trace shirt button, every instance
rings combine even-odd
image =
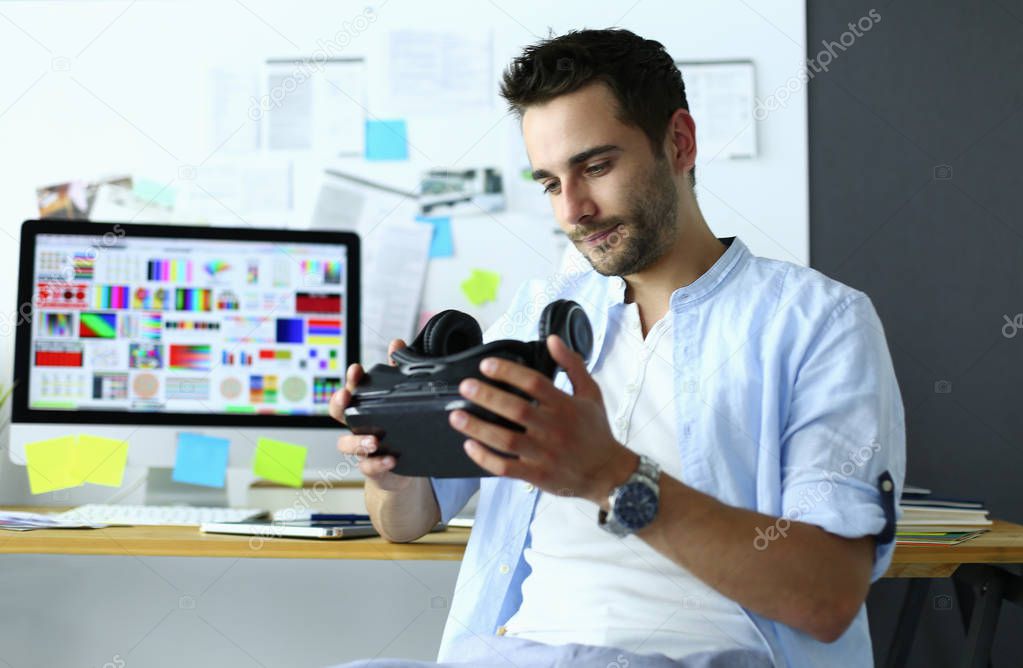
[[[499,568],[499,571],[501,574],[505,574],[509,573],[510,569],[509,565],[505,564],[501,564]]]
[[[526,483],[524,486],[525,491],[528,492],[532,492],[534,489],[534,485],[530,483]]]
[[[629,423],[628,419],[624,417],[621,417],[617,419],[616,423],[619,429],[624,432],[628,427]]]
[[[496,631],[496,635],[501,636],[505,635],[507,631],[506,627],[502,625],[498,627]]]
[[[625,386],[625,388],[626,392],[630,394],[634,393],[637,389],[637,385],[634,383],[630,383]]]

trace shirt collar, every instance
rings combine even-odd
[[[672,310],[676,310],[684,304],[692,302],[701,298],[715,289],[749,253],[748,247],[737,237],[717,238],[727,246],[725,253],[703,274],[692,283],[686,286],[676,289],[672,294],[670,300],[670,306]],[[610,283],[608,291],[608,307],[623,303],[626,289],[626,281],[620,276],[610,277]]]

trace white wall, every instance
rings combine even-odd
[[[0,62],[4,62],[0,98],[0,264],[9,272],[0,284],[0,310],[7,325],[14,319],[18,225],[35,214],[35,187],[74,178],[126,172],[178,186],[179,167],[229,158],[212,150],[207,69],[212,66],[261,63],[266,57],[307,57],[367,7],[361,2],[182,1],[80,2],[5,2],[0,10]],[[421,2],[389,0],[373,4],[376,20],[353,38],[342,54],[366,56],[370,78],[366,101],[370,115],[388,119],[386,57],[388,32],[403,28],[451,29],[493,34],[493,101],[489,109],[470,113],[436,100],[421,114],[409,114],[410,162],[365,164],[362,160],[333,160],[320,152],[285,155],[296,165],[295,210],[279,222],[307,226],[325,165],[330,164],[410,188],[423,167],[490,165],[514,167],[518,129],[496,95],[496,81],[502,67],[523,46],[552,31],[620,25],[662,42],[677,60],[753,59],[757,69],[757,95],[762,99],[794,79],[804,61],[805,7],[799,0],[764,3],[651,0],[597,3],[578,1]],[[756,253],[803,263],[808,260],[806,95],[799,86],[785,106],[758,123],[759,158],[751,160],[716,160],[700,155],[698,196],[713,230],[720,235],[739,234]],[[522,279],[557,269],[549,216],[522,215],[537,205],[512,197],[508,214],[454,220],[456,257],[433,261],[425,290],[424,309],[464,307],[486,323],[498,315]],[[458,292],[458,282],[475,266],[499,270],[505,277],[496,303],[472,310]],[[0,333],[0,379],[9,379],[12,338],[5,327]],[[240,161],[279,159],[265,154],[231,158]],[[224,211],[226,222],[243,224]]]

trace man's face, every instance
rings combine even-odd
[[[593,84],[544,104],[527,108],[523,117],[523,135],[533,169],[533,178],[542,185],[550,198],[556,219],[568,237],[599,274],[624,276],[638,273],[655,262],[672,246],[679,234],[677,222],[678,192],[669,163],[664,156],[655,157],[647,137],[639,128],[624,124],[616,116],[617,104],[613,93],[604,84]]]

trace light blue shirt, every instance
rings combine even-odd
[[[880,534],[895,516],[891,502],[901,494],[905,468],[905,433],[903,405],[881,323],[868,296],[812,269],[752,255],[741,239],[721,239],[729,248],[703,276],[672,294],[668,314],[673,324],[674,410],[683,483],[729,504],[777,517],[776,532],[749,535],[751,548],[768,550],[790,521],[808,522],[847,539]],[[520,605],[522,584],[531,569],[523,557],[539,491],[516,479],[491,477],[466,479],[431,479],[443,520],[448,521],[479,490],[476,518],[462,564],[437,660],[446,662],[481,654]],[[624,301],[625,281],[619,277],[603,277],[591,269],[524,284],[509,309],[484,335],[487,341],[503,338],[535,340],[540,312],[554,299],[573,299],[584,307],[594,331],[594,348],[587,365],[591,371],[603,352],[610,308]],[[823,643],[789,626],[745,610],[764,637],[778,666],[865,666],[873,663],[866,611],[863,605],[848,630],[834,643]],[[895,546],[891,539],[877,545],[871,581],[886,572]],[[887,497],[879,489],[879,476],[887,470],[895,485]],[[563,372],[554,381],[564,391],[570,387]]]

